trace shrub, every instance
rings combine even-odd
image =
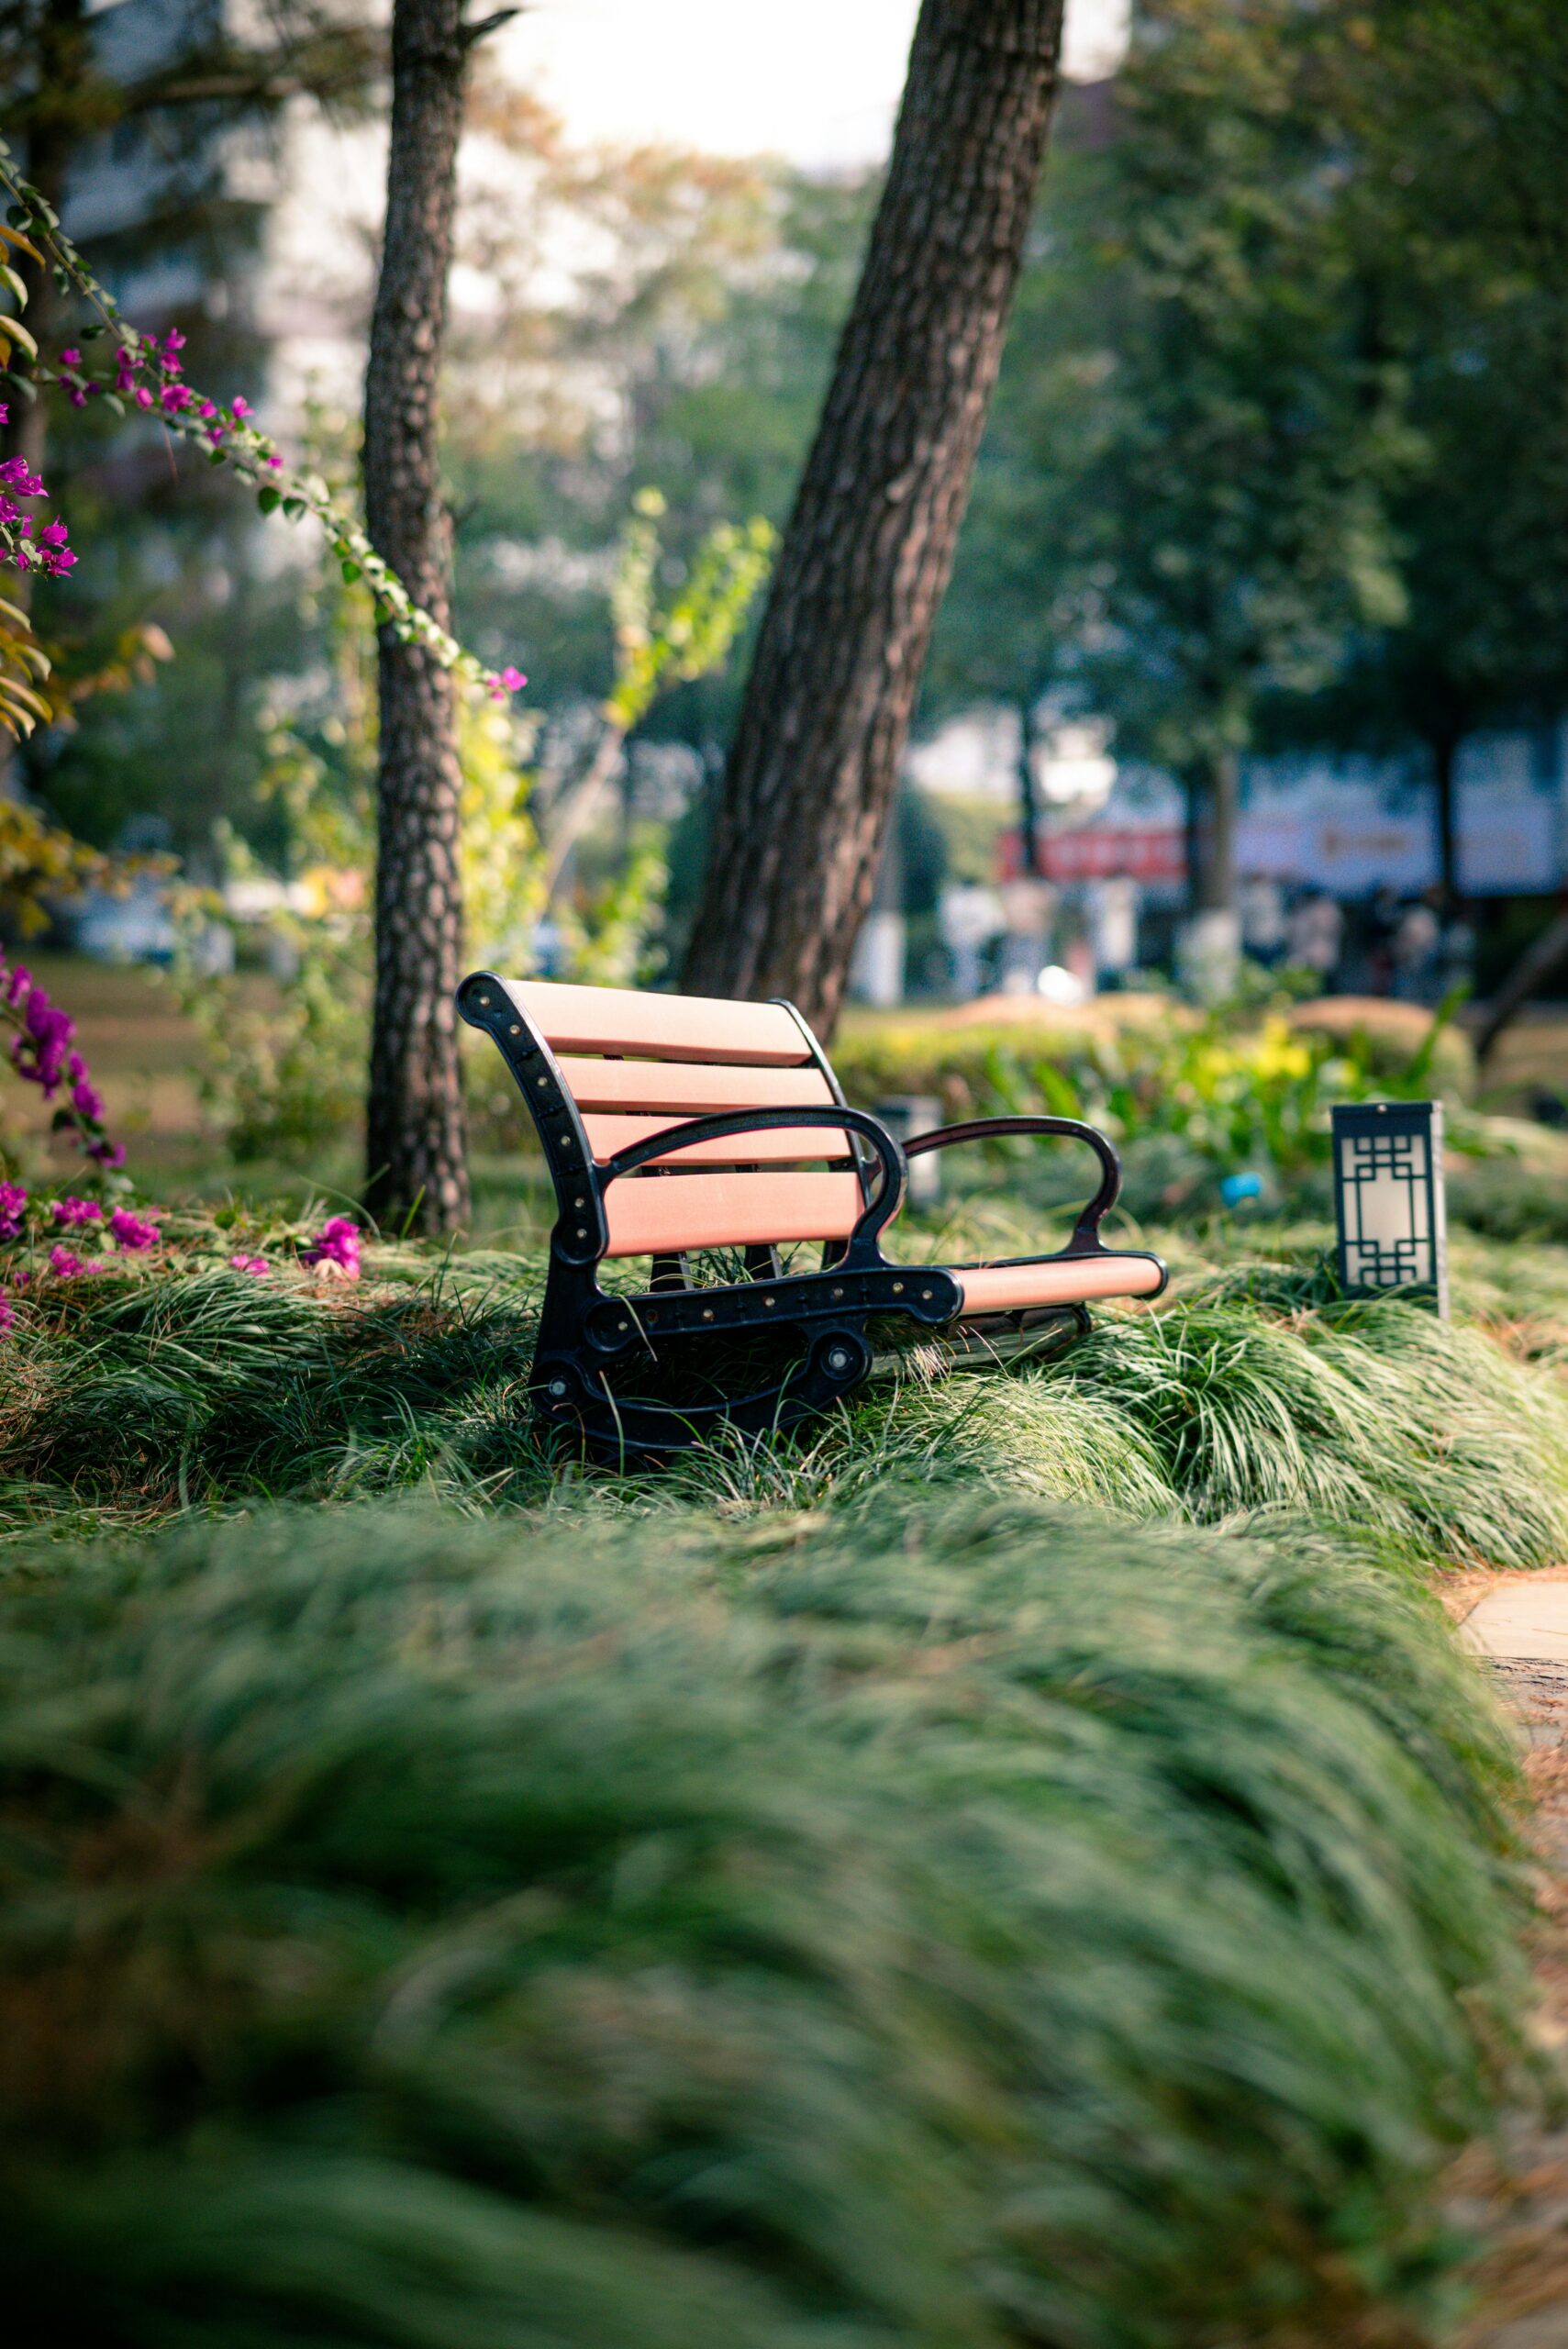
[[[1330,1104],[1384,1094],[1462,1096],[1473,1074],[1469,1046],[1441,1020],[1404,1005],[1309,1005],[1290,1015],[1233,1008],[1201,1017],[1173,1003],[1151,1018],[1149,999],[1134,997],[1118,1015],[1114,996],[1084,1008],[1073,1024],[1056,1009],[988,1027],[945,1016],[855,1024],[834,1052],[850,1100],[864,1107],[889,1094],[934,1095],[950,1119],[1007,1113],[1042,1113],[1087,1119],[1129,1145],[1133,1160],[1159,1144],[1173,1145],[1176,1162],[1162,1169],[1158,1190],[1164,1207],[1213,1207],[1218,1177],[1242,1167],[1270,1173],[1296,1187],[1329,1161]],[[1078,1178],[1036,1150],[1016,1161],[1056,1197],[1060,1185]]]
[[[1509,1765],[1479,1686],[1421,1600],[1353,1559],[1146,1533],[1000,1500],[755,1534],[677,1514],[642,1524],[483,1528],[410,1510],[198,1526],[132,1549],[24,1555],[0,1604],[7,1909],[0,1947],[7,2302],[23,2335],[237,2349],[290,2343],[796,2349],[796,2343],[1119,2349],[1347,2336],[1373,2305],[1418,2321],[1444,2263],[1427,2194],[1442,2154],[1484,2119],[1513,1974],[1502,1862]]]

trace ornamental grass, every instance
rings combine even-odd
[[[391,1248],[373,1251],[362,1282],[253,1276],[211,1258],[196,1269],[113,1260],[100,1275],[38,1291],[0,1349],[0,1524],[83,1511],[140,1524],[190,1508],[224,1509],[268,1498],[320,1501],[424,1490],[478,1506],[647,1511],[689,1502],[743,1509],[847,1508],[884,1487],[994,1489],[1208,1524],[1261,1512],[1374,1533],[1416,1563],[1535,1567],[1568,1557],[1568,1394],[1551,1364],[1516,1360],[1480,1328],[1399,1302],[1346,1303],[1321,1272],[1286,1264],[1190,1280],[1160,1308],[1101,1316],[1092,1334],[1055,1363],[1032,1370],[873,1384],[852,1409],[789,1439],[717,1442],[655,1476],[585,1475],[558,1441],[541,1441],[528,1415],[538,1266],[516,1257],[473,1255],[450,1263]]]
[[[471,1519],[423,1508],[274,1510],[127,1543],[22,1548],[0,1593],[5,1916],[0,1931],[0,2235],[17,2335],[209,2349],[381,2343],[413,2349],[1216,2349],[1219,2343],[1428,2340],[1445,2313],[1453,2245],[1434,2213],[1434,2178],[1498,2092],[1517,2005],[1508,1753],[1482,1687],[1415,1586],[1329,1540],[1267,1542],[1142,1528],[1019,1497],[906,1492],[904,1506],[815,1514]],[[228,1308],[217,1289],[163,1322],[172,1393]],[[373,1327],[333,1347],[301,1313],[291,1361],[334,1360],[362,1398]],[[214,1414],[243,1452],[232,1388]]]

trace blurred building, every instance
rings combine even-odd
[[[1434,891],[1440,879],[1435,795],[1420,751],[1401,757],[1309,752],[1243,761],[1237,851],[1247,947],[1266,961],[1288,951],[1287,923],[1304,897],[1321,897],[1345,909],[1340,976],[1349,984],[1386,984],[1367,941],[1374,930],[1397,935],[1400,911]],[[1173,776],[1135,763],[1116,763],[1094,729],[1042,726],[1032,756],[1040,874],[1070,912],[1077,909],[1099,971],[1170,961],[1185,896],[1184,802]],[[1477,732],[1462,744],[1455,771],[1459,884],[1478,938],[1478,981],[1484,991],[1568,885],[1568,718],[1554,725]],[[1016,712],[992,708],[954,722],[910,753],[910,779],[938,801],[996,811],[995,879],[1005,882],[1020,872],[1020,724]]]

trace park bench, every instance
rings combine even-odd
[[[1109,1141],[1091,1127],[1064,1118],[1015,1116],[961,1123],[899,1143],[875,1118],[848,1106],[827,1056],[794,1007],[520,980],[478,972],[458,990],[461,1017],[494,1038],[527,1103],[553,1185],[557,1209],[531,1386],[537,1410],[605,1456],[644,1459],[690,1447],[724,1421],[754,1434],[788,1425],[852,1394],[873,1371],[881,1332],[933,1338],[969,1352],[1099,1299],[1158,1295],[1168,1275],[1157,1255],[1104,1248],[1098,1225],[1118,1193],[1120,1164]],[[904,1199],[907,1158],[965,1142],[1021,1135],[1073,1138],[1095,1152],[1101,1181],[1056,1255],[954,1266],[890,1264],[879,1242]],[[651,1259],[651,1275],[635,1290],[601,1286],[601,1268],[628,1257]],[[809,1270],[785,1269],[780,1251],[823,1242]]]

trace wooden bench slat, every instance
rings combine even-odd
[[[580,1109],[640,1113],[669,1113],[662,1120],[742,1108],[831,1105],[833,1097],[827,1080],[814,1065],[780,1069],[565,1057],[561,1060],[562,1074]]]
[[[558,1052],[633,1053],[667,1061],[784,1066],[804,1064],[811,1059],[808,1045],[791,1012],[780,1006],[544,982],[501,980],[506,993]]]
[[[825,1128],[759,1131],[700,1143],[651,1163],[657,1164],[742,1166],[851,1159],[852,1152],[847,1133]],[[593,1156],[600,1163],[667,1128],[673,1121],[662,1116],[589,1115],[584,1119]]]
[[[1152,1295],[1160,1286],[1162,1276],[1159,1264],[1145,1258],[1106,1256],[1078,1261],[951,1269],[962,1290],[963,1314],[970,1315],[1089,1301],[1095,1298]]]
[[[606,1197],[611,1257],[701,1250],[706,1248],[846,1238],[863,1208],[860,1186],[852,1173],[781,1173],[631,1175],[611,1186]]]

